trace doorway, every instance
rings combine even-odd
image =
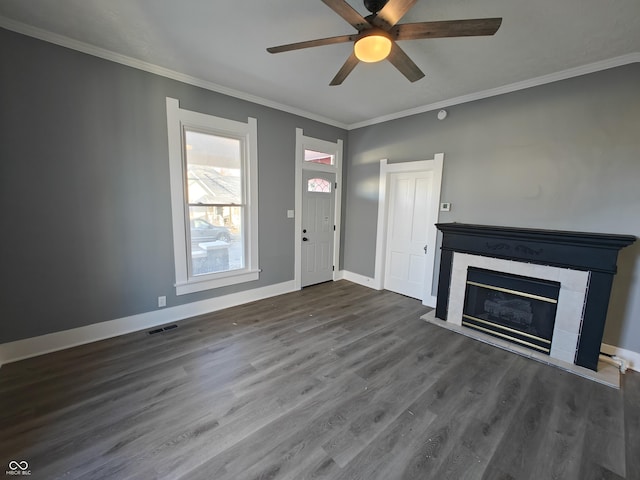
[[[387,221],[384,288],[388,290],[421,300],[423,300],[425,276],[430,272],[426,271],[428,247],[428,225],[436,223],[430,214],[430,208],[433,172],[429,171],[417,171],[419,172],[394,173],[389,176],[389,199]]]
[[[302,270],[301,281],[303,287],[332,280],[334,268],[333,262],[335,197],[335,174],[331,172],[320,172],[306,169],[303,173],[302,215]]]
[[[444,154],[438,153],[430,160],[389,164],[383,159],[380,164],[378,226],[377,233],[374,287],[380,289],[386,289],[422,300],[423,305],[435,307],[436,297],[433,292],[437,230],[435,224],[438,220],[438,216]]]
[[[302,129],[296,129],[295,214],[295,262],[294,283],[296,289],[319,283],[337,279],[340,250],[341,186],[342,180],[342,140],[338,140],[334,143],[304,135]]]

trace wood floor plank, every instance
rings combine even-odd
[[[603,468],[623,478],[626,476],[625,439],[624,408],[624,400],[616,390],[600,385],[591,389],[587,411],[584,453],[586,459],[598,466]]]
[[[419,301],[386,291],[378,291],[341,280],[181,321],[177,329],[151,336],[142,331],[3,366],[0,370],[0,462],[27,461],[34,479],[164,479],[170,480],[341,479],[484,479],[499,480],[552,479],[640,479],[640,374],[628,371],[621,390],[615,390],[423,322],[419,317],[428,311]]]
[[[640,373],[628,370],[623,381],[624,397],[623,401],[624,405],[625,445],[625,450],[626,470],[627,478],[640,478],[640,438],[640,404]]]
[[[537,365],[523,358],[513,358],[504,366],[505,374],[495,387],[480,404],[476,410],[474,418],[469,421],[462,436],[464,445],[480,457],[489,460],[494,454],[507,429],[511,424],[515,415],[519,413],[519,407],[528,391],[536,369]]]
[[[551,369],[536,370],[527,392],[527,393],[518,407],[520,413],[515,416],[491,460],[491,464],[495,464],[499,469],[517,478],[529,478],[530,473],[536,469],[537,455],[532,454],[541,450],[546,430],[549,426],[550,420],[550,410],[557,398],[559,374]]]
[[[576,478],[580,477],[581,464],[584,457],[584,443],[587,427],[587,417],[590,404],[587,400],[588,384],[580,379],[567,373],[561,374],[555,372],[561,380],[558,384],[557,400],[550,406],[549,419],[549,428],[545,428],[542,444],[549,447],[538,451],[529,475],[534,478],[547,478],[551,480],[561,480],[567,478]]]
[[[376,441],[372,443],[352,460],[334,479],[339,480],[365,480],[373,478],[403,478],[402,472],[410,454],[414,449],[416,444],[422,442],[424,433],[436,418],[435,414],[429,410],[428,405],[429,393],[423,393],[377,437]]]
[[[229,473],[229,478],[233,478],[249,469],[256,472],[256,476],[272,469],[274,465],[278,465],[278,471],[283,472],[288,464],[287,459],[293,457],[280,454],[281,450],[299,452],[300,446],[314,450],[307,437],[319,444],[319,436],[344,422],[344,416],[348,414],[341,407],[330,401],[336,394],[345,399],[361,396],[365,385],[363,381],[350,373],[333,383],[333,388],[320,391],[303,401],[292,403],[285,410],[287,414],[282,415],[265,425],[253,434],[223,449],[215,447],[210,453],[211,458],[207,461],[197,465],[197,470],[210,472],[213,478],[222,479],[228,477],[218,470],[223,469]],[[193,461],[178,473],[186,475],[194,465]],[[349,404],[346,399],[342,403]]]

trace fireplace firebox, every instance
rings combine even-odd
[[[466,288],[463,313],[462,325],[496,337],[509,340],[522,346],[548,355],[550,353],[560,286],[559,282],[543,280],[487,270],[469,266],[467,273]]]

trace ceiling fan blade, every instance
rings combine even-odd
[[[389,32],[395,40],[406,40],[430,38],[458,37],[467,36],[485,36],[494,35],[501,25],[502,18],[486,18],[480,19],[411,23],[396,25]]]
[[[425,75],[419,68],[399,46],[394,42],[390,53],[387,58],[410,82],[414,82],[424,77]]]
[[[379,11],[372,21],[373,24],[386,30],[394,26],[413,6],[417,0],[389,0],[387,4]]]
[[[294,43],[267,48],[268,53],[278,53],[295,50],[326,45],[349,42],[355,40],[357,37],[357,33],[352,35],[345,35],[325,38]]]
[[[371,28],[371,24],[354,9],[344,0],[321,0],[329,7],[346,21],[360,32]]]
[[[342,83],[355,67],[359,61],[353,52],[350,56],[346,61],[330,83],[331,86],[341,85]]]

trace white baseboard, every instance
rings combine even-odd
[[[437,300],[437,296],[431,295],[430,295],[423,299],[422,304],[425,306],[430,307],[435,309],[436,308]]]
[[[337,274],[335,279],[343,279],[377,290],[384,290],[383,286],[374,278],[368,277],[358,274],[344,270],[342,270]],[[437,296],[430,295],[422,301],[423,305],[433,308],[437,307],[436,306]]]
[[[615,355],[627,361],[628,361],[628,368],[638,372],[640,372],[640,353],[614,346],[603,343],[601,345],[601,351],[608,355]]]
[[[0,365],[40,355],[137,331],[142,330],[235,306],[291,292],[295,290],[294,280],[281,283],[182,305],[157,310],[67,330],[7,343],[0,345]]]
[[[354,273],[343,269],[340,273],[342,278],[349,281],[377,290],[381,290],[381,288],[377,288],[375,280],[373,278]]]

